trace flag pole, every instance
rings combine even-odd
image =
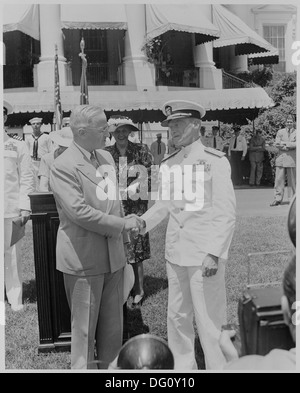
[[[62,110],[60,94],[59,70],[58,63],[58,47],[56,43],[55,45],[55,55],[54,76],[54,116],[53,118],[54,130],[61,129],[62,121]]]
[[[86,72],[87,68],[87,62],[86,55],[84,52],[85,46],[85,42],[83,36],[80,42],[80,47],[81,51],[79,54],[82,60],[82,68],[80,84],[80,104],[83,105],[88,105],[89,103],[88,93],[87,78]]]

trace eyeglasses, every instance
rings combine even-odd
[[[94,127],[88,126],[85,128],[93,130],[97,130],[103,133],[107,131],[108,129],[108,125],[107,125],[103,127]]]

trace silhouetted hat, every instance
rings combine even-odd
[[[62,124],[63,126],[68,123],[70,123],[70,117],[66,117],[62,119]]]
[[[167,118],[160,123],[164,127],[168,127],[169,121],[182,118],[188,118],[188,117],[200,119],[204,117],[206,112],[203,106],[197,103],[183,100],[173,100],[166,102],[163,106],[162,110]]]
[[[237,124],[234,124],[232,128],[233,128],[234,131],[241,131],[241,126]]]
[[[10,104],[5,100],[3,100],[3,109],[6,115],[8,115],[12,113],[13,109],[12,105]]]
[[[170,370],[174,369],[174,357],[167,343],[162,338],[149,334],[142,334],[129,339],[122,347],[118,356],[117,365],[119,369],[126,369],[151,370],[155,369],[160,370]]]

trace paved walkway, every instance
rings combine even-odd
[[[289,204],[287,196],[287,189],[285,192],[285,197],[282,205],[271,207],[270,208],[270,204],[273,200],[274,196],[274,192],[273,188],[255,188],[246,187],[239,189],[235,189],[236,198],[237,202],[237,215],[242,216],[257,216],[266,217],[283,216],[287,217],[289,209]],[[149,208],[153,205],[156,195],[155,191],[152,196],[153,200],[149,202]]]
[[[270,204],[273,200],[274,196],[274,192],[273,188],[249,188],[245,189],[236,189],[235,191],[237,202],[237,214],[241,216],[265,216],[263,217],[272,216],[288,216],[289,206],[287,195],[287,189],[285,192],[285,197],[282,205],[271,207],[270,208]]]

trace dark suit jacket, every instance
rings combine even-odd
[[[56,201],[60,222],[57,237],[57,269],[63,273],[81,276],[88,276],[115,272],[125,266],[126,260],[124,248],[124,243],[128,242],[127,233],[124,229],[124,219],[120,200],[106,201],[107,195],[104,191],[105,182],[90,162],[74,143],[68,149],[55,160],[51,171],[50,180],[51,187]],[[115,166],[112,156],[104,150],[97,150],[97,157],[100,165],[97,171],[108,172],[110,181],[116,185]]]

